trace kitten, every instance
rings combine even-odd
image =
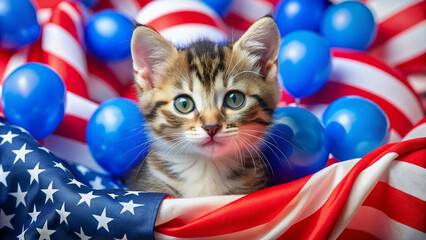
[[[257,145],[272,120],[272,115],[279,99],[280,89],[276,79],[277,71],[277,55],[280,42],[279,32],[272,17],[264,17],[253,24],[237,42],[223,45],[204,40],[196,42],[184,49],[177,49],[153,29],[145,26],[139,26],[134,29],[131,45],[136,84],[139,93],[140,107],[152,135],[153,140],[150,153],[141,165],[132,170],[125,178],[130,189],[136,190],[167,193],[175,197],[194,197],[231,194],[246,194],[267,187],[270,181],[266,162]]]

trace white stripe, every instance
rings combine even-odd
[[[330,196],[334,189],[348,173],[357,162],[357,160],[349,160],[332,165],[314,174],[298,194],[294,198],[268,225],[272,225],[269,233],[265,235],[262,239],[276,239],[294,224],[308,217],[321,208]]]
[[[400,142],[402,138],[400,134],[399,133],[394,130],[396,129],[390,129],[389,137],[387,143],[391,143]]]
[[[28,59],[28,57],[29,47],[27,46],[17,51],[16,53],[11,56],[8,62],[3,76],[1,76],[1,81],[0,82],[3,82],[3,79],[7,78],[15,69],[27,63]]]
[[[84,52],[82,48],[79,44],[66,30],[59,26],[55,24],[48,23],[44,27],[43,32],[42,45],[42,49],[47,52],[60,58],[76,69],[82,77],[86,80],[87,78],[87,74],[86,57]]]
[[[423,1],[421,0],[369,0],[366,5],[372,10],[376,23],[379,23],[385,20],[399,12],[417,3]]]
[[[82,25],[83,27],[82,19],[80,15],[74,8],[70,3],[66,2],[61,2],[57,7],[62,11],[68,15],[71,19],[76,27],[79,40],[82,40],[83,33],[82,32]]]
[[[132,0],[109,0],[110,2],[114,7],[114,9],[118,10],[124,14],[126,14],[132,17],[136,16],[136,15],[141,8],[140,4],[136,1]]]
[[[139,23],[146,24],[164,15],[175,12],[186,11],[193,11],[203,13],[216,19],[222,19],[213,10],[206,5],[200,1],[192,0],[183,0],[179,1],[171,0],[162,0],[160,1],[154,1],[148,4],[137,14],[136,19]]]
[[[103,80],[94,75],[89,74],[89,79],[87,87],[90,98],[96,101],[101,102],[119,96],[119,93],[107,83]]]
[[[160,32],[162,36],[171,42],[174,46],[179,47],[184,47],[195,41],[201,38],[205,38],[215,42],[223,42],[227,40],[226,34],[222,31],[214,27],[208,25],[194,24],[183,24],[176,26],[165,29]]]
[[[67,94],[67,102],[65,110],[66,114],[67,114],[82,118],[82,119],[89,120],[92,115],[96,110],[98,108],[97,104],[91,101],[73,93],[68,91]]]
[[[396,240],[401,240],[426,239],[426,234],[422,232],[408,226],[400,223],[394,220],[389,217],[384,213],[378,209],[366,206],[362,206],[349,224],[347,229],[352,229],[361,231],[369,233],[373,235],[379,239]]]
[[[426,72],[420,72],[412,74],[411,74],[407,76],[408,80],[410,84],[417,93],[426,93]]]
[[[158,212],[157,218],[154,226],[158,226],[171,220],[178,218],[187,223],[196,219],[227,204],[236,200],[244,196],[242,195],[228,195],[226,196],[217,196],[196,198],[174,199],[165,199],[162,203]]]
[[[390,39],[385,43],[375,48],[370,51],[371,54],[379,57],[385,59],[389,63],[394,65],[398,65],[406,62],[425,53],[426,51],[426,20],[424,20],[412,27],[404,31]]]
[[[390,166],[390,169],[380,180],[399,190],[422,200],[426,202],[426,188],[425,190],[426,182],[426,169],[416,165],[402,161],[393,161]],[[425,156],[422,157],[425,158]]]
[[[37,19],[39,24],[42,25],[46,23],[50,20],[50,18],[52,15],[52,9],[50,8],[45,8],[37,10]]]
[[[340,215],[339,219],[336,222],[336,227],[331,235],[331,239],[336,239],[343,231],[359,209],[362,204],[379,180],[380,178],[386,171],[393,160],[399,156],[395,153],[387,153],[372,165],[362,171],[357,177],[352,187],[344,208]]]
[[[417,138],[421,138],[426,137],[426,123],[424,123],[418,126],[417,126],[408,133],[403,139],[404,140],[408,140]]]
[[[60,159],[63,159],[70,163],[75,164],[81,164],[97,172],[104,174],[108,174],[93,158],[90,153],[89,149],[87,145],[78,141],[60,136],[52,134],[43,140],[45,148],[47,148]]]
[[[382,98],[393,105],[407,117],[412,124],[416,124],[423,116],[423,113],[420,104],[415,96],[406,86],[389,74],[377,68],[375,68],[368,64],[345,58],[334,57],[332,63],[332,68],[333,70],[330,77],[330,81],[340,82],[353,87],[359,88]]]
[[[273,5],[269,3],[264,1],[254,0],[234,0],[232,4],[230,12],[240,16],[241,17],[251,22],[255,22],[255,21],[269,13],[273,10]]]

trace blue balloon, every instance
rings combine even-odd
[[[39,38],[40,34],[41,28],[38,22],[35,9],[30,0],[0,0],[0,47],[4,49],[11,50],[27,45],[35,41]]]
[[[214,10],[221,16],[224,16],[227,12],[232,3],[232,0],[203,0],[201,1],[208,5]]]
[[[3,87],[1,101],[2,107],[7,120],[11,123],[22,127],[32,134],[35,139],[39,140],[44,138],[51,134],[58,126],[64,117],[66,100],[66,88],[60,76],[46,65],[39,63],[29,63],[18,68],[9,75],[5,81]]]
[[[309,112],[301,108],[289,107],[283,107],[275,110],[273,123],[267,132],[261,147],[263,153],[270,165],[270,169],[273,185],[281,184],[298,179],[316,172],[324,168],[328,160],[329,152],[329,143],[323,127],[319,119]]]
[[[84,5],[88,7],[92,7],[100,1],[98,0],[80,0]]]
[[[133,29],[133,25],[130,19],[118,12],[113,10],[103,10],[96,14],[88,23],[85,30],[85,37],[88,49],[97,57],[105,61],[112,61],[124,59],[131,55],[130,45]]]
[[[336,159],[342,161],[362,157],[373,150],[387,143],[389,132],[389,121],[386,115],[380,107],[370,100],[355,96],[348,96],[337,99],[329,105],[323,115],[323,121],[325,128],[330,140],[330,148],[331,152]]]
[[[276,9],[275,13],[277,26],[278,26],[281,36],[283,36],[288,33],[297,30],[310,30],[315,31],[319,30],[320,21],[323,13],[329,4],[327,0],[285,0],[280,3]]]
[[[91,153],[95,160],[106,170],[114,176],[121,176],[146,157],[149,149],[149,139],[144,127],[145,121],[136,103],[124,98],[115,98],[102,103],[92,116],[87,126],[86,133],[86,140]]]
[[[328,7],[324,14],[321,24],[320,30],[323,36],[327,38],[330,42],[332,47],[349,48],[359,50],[366,50],[373,42],[376,36],[376,27],[372,13],[363,3],[355,1],[349,1]]]
[[[317,91],[327,82],[331,72],[331,53],[329,44],[327,40],[315,32],[303,30],[299,30],[287,34],[281,44],[278,57],[279,69],[279,73],[284,87],[291,95],[297,98],[309,96]]]

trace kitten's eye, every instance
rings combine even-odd
[[[195,107],[194,108],[194,103],[192,99],[188,96],[184,95],[177,97],[174,102],[174,105],[175,107],[180,113],[187,114],[193,111]]]
[[[241,92],[235,91],[231,91],[233,92],[229,92],[225,97],[224,105],[229,108],[234,109],[238,109],[242,107],[244,105],[245,101],[245,96]]]

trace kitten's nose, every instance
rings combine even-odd
[[[207,124],[203,126],[203,128],[207,133],[210,137],[212,137],[218,132],[221,127],[221,125],[217,124]]]

